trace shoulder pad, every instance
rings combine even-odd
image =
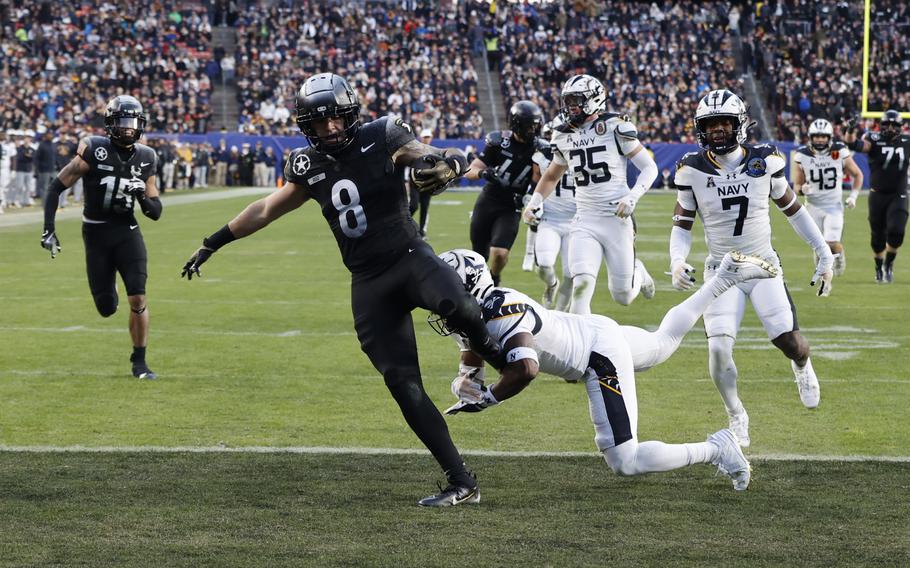
[[[562,122],[562,121],[554,127],[554,131],[562,133],[566,133],[571,132],[575,128],[568,122]]]
[[[399,117],[395,117],[393,122],[394,126],[400,127],[413,135],[413,129],[411,125]],[[380,123],[380,121],[387,122],[393,117],[390,116],[386,116],[366,124]]]
[[[493,131],[488,133],[485,139],[485,143],[488,145],[493,145],[498,146],[502,144],[503,138],[503,132],[499,131]]]
[[[627,121],[624,121],[617,125],[615,130],[617,133],[619,135],[629,139],[638,139],[638,134],[637,129],[632,123]]]
[[[546,152],[550,150],[550,143],[542,138],[536,136],[534,143],[534,147],[536,151]]]
[[[798,147],[797,146],[796,153],[799,154],[809,156],[810,156],[814,155],[807,145],[802,145]]]
[[[835,151],[842,150],[846,148],[847,148],[847,146],[844,142],[840,141],[836,141],[832,143],[831,151]]]
[[[676,168],[678,170],[687,165],[692,166],[694,160],[698,159],[700,152],[696,151],[694,152],[689,152],[685,154],[677,161]]]

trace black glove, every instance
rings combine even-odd
[[[195,273],[196,276],[201,277],[201,273],[199,267],[208,260],[215,250],[202,246],[193,254],[184,266],[180,277],[185,277],[190,281]]]
[[[54,230],[45,229],[43,232],[40,243],[43,249],[50,251],[52,259],[56,257],[57,253],[62,250],[59,239],[56,235]]]
[[[492,168],[487,168],[482,170],[480,174],[481,179],[491,183],[502,185],[502,181],[496,173],[496,171]]]

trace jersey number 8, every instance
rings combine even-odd
[[[339,225],[343,233],[350,238],[359,238],[364,234],[367,228],[367,221],[364,209],[360,203],[359,191],[353,181],[343,178],[334,184],[331,191],[331,197],[333,205],[339,213]]]

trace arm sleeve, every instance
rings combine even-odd
[[[54,231],[56,211],[59,205],[59,196],[67,189],[60,180],[59,177],[55,177],[47,189],[44,205],[44,229],[50,231]]]
[[[771,182],[771,186],[770,197],[775,200],[783,197],[787,190],[790,189],[790,185],[782,175],[778,177],[772,177]]]
[[[647,149],[643,148],[636,155],[631,158],[632,163],[638,168],[640,172],[632,192],[638,200],[652,185],[658,174],[657,166]]]
[[[154,197],[150,198],[139,198],[139,205],[144,215],[149,218],[156,221],[160,218],[163,209],[163,205],[158,197]]]
[[[805,207],[801,207],[792,215],[786,218],[795,231],[804,241],[810,245],[819,257],[824,257],[830,255],[830,250],[821,232],[807,211]]]
[[[671,271],[673,265],[680,261],[684,263],[691,249],[692,239],[692,235],[691,231],[674,225],[671,229],[669,248]]]

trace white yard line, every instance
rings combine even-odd
[[[0,452],[21,453],[250,453],[261,454],[372,455],[429,455],[428,450],[418,449],[353,447],[282,447],[260,446],[233,447],[219,446],[84,446],[80,445],[66,446],[12,446],[0,445]],[[771,453],[769,454],[748,454],[749,459],[763,461],[851,462],[877,462],[910,463],[910,456],[843,455]],[[559,457],[573,458],[578,457],[600,458],[600,454],[595,452],[500,451],[490,450],[462,450],[463,455],[473,456],[515,458]]]

